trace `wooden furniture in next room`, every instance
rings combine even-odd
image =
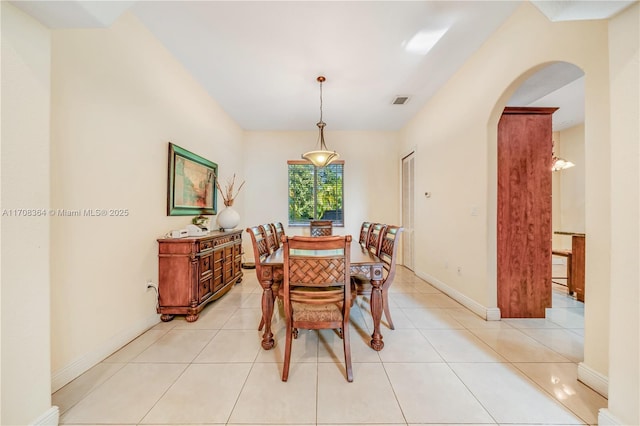
[[[337,329],[343,341],[347,381],[353,382],[349,333],[349,316],[351,303],[350,284],[350,247],[352,236],[342,236],[311,237],[299,236],[283,238],[284,273],[283,288],[283,298],[286,321],[284,365],[282,376],[282,382],[288,379],[293,337],[297,338],[299,328],[306,329]]]
[[[571,232],[555,231],[554,234],[571,236],[572,242],[569,259],[571,260],[567,262],[568,273],[567,271],[567,283],[569,295],[575,293],[576,299],[579,301],[584,302],[585,298],[585,264],[586,242],[586,238],[584,233],[575,233]],[[552,254],[557,254],[555,250]]]
[[[161,314],[161,321],[171,321],[176,314],[185,315],[187,321],[192,322],[197,320],[200,312],[206,304],[219,298],[232,288],[235,283],[242,280],[241,258],[242,250],[242,230],[224,232],[215,231],[199,237],[167,238],[158,239],[159,247],[159,264],[158,303],[157,312]]]
[[[566,258],[566,275],[567,291],[569,295],[573,294],[572,285],[571,269],[572,261],[572,254],[571,250],[557,249],[552,249],[552,256],[557,256]],[[555,278],[563,278],[561,277],[552,277],[552,283]]]
[[[551,224],[552,176],[552,115],[557,108],[540,108],[506,107],[498,124],[497,153],[497,300],[502,318],[544,318],[546,309],[551,306],[551,248],[552,232]]]

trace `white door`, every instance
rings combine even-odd
[[[413,152],[402,159],[402,224],[404,229],[403,234],[403,265],[412,271],[414,268],[414,193],[414,177],[415,153]]]

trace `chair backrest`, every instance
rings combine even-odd
[[[378,255],[382,241],[383,236],[386,228],[386,224],[375,223],[371,225],[371,227],[368,236],[366,247],[372,254]]]
[[[332,236],[332,226],[333,222],[324,220],[311,220],[310,223],[310,234],[312,237],[327,236]]]
[[[351,235],[341,236],[310,237],[305,236],[283,237],[283,297],[286,320],[286,336],[284,362],[282,380],[287,382],[291,354],[292,336],[297,336],[297,329],[338,329],[343,341],[347,382],[353,381],[349,332],[349,317],[351,301],[350,254]]]
[[[388,282],[390,284],[393,280],[395,272],[396,257],[400,233],[404,228],[397,226],[387,226],[381,240],[378,256],[383,262],[386,275],[383,286]]]
[[[350,235],[342,236],[311,237],[301,236],[285,237],[283,246],[284,262],[284,292],[285,312],[290,312],[292,302],[297,302],[309,304],[325,304],[343,302],[343,314],[348,318],[350,306],[350,245],[352,237]]]
[[[246,229],[246,232],[250,235],[254,252],[254,257],[257,271],[259,274],[259,269],[262,263],[270,254],[269,248],[266,241],[262,226],[258,225]]]
[[[285,234],[283,226],[281,222],[275,222],[277,223],[273,223],[273,224],[275,231],[276,240],[278,244],[281,247],[283,245],[282,238]]]
[[[363,222],[361,226],[361,228],[359,238],[359,244],[364,247],[366,247],[368,239],[368,236],[371,229],[371,223],[369,222]]]
[[[264,235],[267,245],[269,252],[272,253],[278,249],[279,245],[276,240],[275,231],[273,226],[269,223],[260,225],[263,230]]]

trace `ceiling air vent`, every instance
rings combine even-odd
[[[409,96],[396,96],[393,101],[392,104],[395,105],[403,105],[407,103],[409,99]]]

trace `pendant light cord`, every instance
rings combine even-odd
[[[318,76],[316,80],[320,83],[320,120],[317,124],[319,131],[320,150],[314,150],[302,154],[302,158],[312,163],[317,168],[325,167],[339,158],[339,154],[337,152],[328,150],[324,139],[324,128],[326,125],[323,120],[323,83],[327,79],[323,76]]]
[[[319,77],[318,79],[320,83],[320,123],[324,122],[323,121],[323,102],[322,91],[323,79]]]
[[[320,85],[320,121],[316,124],[319,128],[320,132],[320,136],[321,150],[327,150],[326,145],[324,139],[324,128],[327,124],[323,122],[323,107],[322,86],[324,81],[326,80],[324,76],[319,76],[317,79]]]

